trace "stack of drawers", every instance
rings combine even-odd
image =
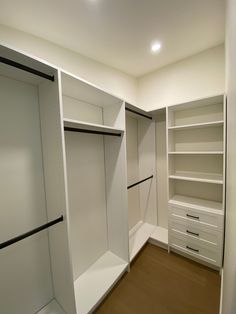
[[[187,207],[180,205],[175,205],[169,204],[169,247],[183,252],[203,261],[218,267],[221,267],[222,262],[223,240],[223,234],[224,218],[223,214],[212,211],[201,210]]]

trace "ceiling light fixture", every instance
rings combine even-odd
[[[152,42],[151,49],[152,53],[156,53],[161,50],[162,44],[159,42],[154,42],[153,44]]]

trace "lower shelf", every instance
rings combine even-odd
[[[129,235],[130,260],[131,261],[132,261],[145,244],[149,241],[154,244],[163,247],[167,247],[168,245],[168,229],[163,227],[157,226],[147,223],[140,221],[130,230]]]
[[[218,213],[223,210],[222,205],[222,203],[218,202],[212,201],[196,198],[186,196],[182,195],[174,195],[168,202],[169,204],[178,205],[200,210],[206,210],[214,213]]]
[[[53,300],[38,312],[35,314],[66,314],[59,305],[54,298]]]
[[[165,228],[159,226],[156,226],[153,232],[150,237],[151,242],[157,242],[157,244],[162,244],[160,245],[168,246],[168,230],[169,229]]]
[[[97,260],[93,265],[74,282],[75,295],[76,303],[77,314],[86,314],[91,312],[102,300],[110,290],[117,281],[127,269],[128,263],[123,260],[108,250],[104,255]]]
[[[130,257],[130,261],[132,261],[141,249],[146,243],[149,239],[150,236],[154,230],[155,226],[152,225],[144,222],[140,221],[130,230],[129,235],[129,243]]]

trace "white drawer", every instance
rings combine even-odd
[[[219,249],[222,249],[222,245],[223,235],[222,231],[218,231],[214,229],[210,229],[203,225],[204,224],[199,224],[199,222],[192,221],[187,219],[180,218],[176,218],[172,217],[169,222],[169,228],[173,233],[177,232],[187,236],[191,238],[198,239],[199,239],[199,241],[203,242]]]
[[[170,219],[175,218],[180,218],[184,219],[188,221],[194,221],[198,223],[199,225],[203,225],[206,227],[221,230],[223,229],[224,217],[223,215],[219,214],[212,213],[200,210],[191,209],[184,207],[176,205],[169,205],[169,211]]]
[[[185,253],[203,261],[216,266],[221,267],[222,254],[222,250],[216,249],[209,245],[206,245],[201,242],[197,239],[193,239],[181,234],[170,232],[169,243],[170,247],[175,248],[173,249],[179,250]]]

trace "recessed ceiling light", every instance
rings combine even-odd
[[[160,50],[162,46],[163,45],[159,42],[154,42],[153,44],[152,42],[151,49],[152,53],[156,53],[156,52],[160,51]]]

